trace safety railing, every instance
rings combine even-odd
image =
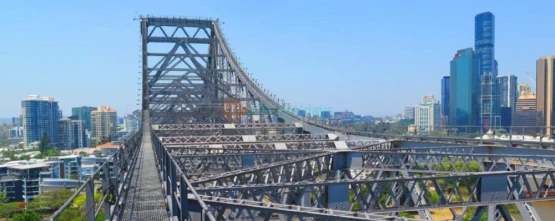
[[[205,220],[216,221],[216,220],[213,214],[192,186],[179,166],[168,151],[162,144],[156,134],[152,131],[152,143],[155,151],[157,164],[164,184],[164,191],[167,197],[171,216],[176,217],[180,220]]]
[[[142,130],[140,130],[124,142],[124,147],[119,149],[112,155],[107,158],[92,175],[90,175],[64,204],[48,218],[42,220],[47,221],[61,220],[59,217],[67,210],[72,207],[74,202],[81,194],[85,193],[85,211],[83,220],[94,221],[100,215],[102,210],[104,210],[104,220],[112,220],[119,209],[119,203],[126,190],[125,185],[130,181],[130,168],[135,160],[140,146],[142,135]],[[100,178],[102,196],[99,200],[95,199],[95,181]]]

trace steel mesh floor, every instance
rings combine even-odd
[[[125,203],[126,205],[123,214],[122,220],[143,220],[147,221],[170,220],[169,213],[166,209],[166,205],[161,183],[159,178],[159,174],[156,167],[153,148],[151,142],[144,142],[151,139],[150,133],[145,133],[143,136],[143,140],[142,144],[128,192],[128,195]]]

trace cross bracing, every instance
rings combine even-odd
[[[276,134],[274,135],[228,135],[194,136],[174,136],[160,137],[161,142],[164,144],[175,145],[197,143],[204,143],[219,144],[243,142],[280,142],[303,141],[328,141],[338,139],[332,134]]]

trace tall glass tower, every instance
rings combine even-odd
[[[39,141],[44,132],[49,136],[51,144],[57,144],[58,120],[60,119],[59,112],[58,102],[50,97],[43,97],[36,95],[30,95],[21,102],[22,112],[22,122],[24,130],[24,145],[26,146],[35,141]]]
[[[495,129],[501,125],[500,110],[500,103],[496,78],[498,69],[497,61],[495,59],[494,47],[495,43],[495,16],[490,12],[485,12],[475,16],[475,51],[477,59],[477,70],[480,77],[480,99],[478,100],[480,108],[480,123],[482,127],[482,132],[486,132],[491,129]]]
[[[478,68],[478,72],[481,76],[487,73],[491,73],[495,78],[497,75],[497,62],[495,59],[494,47],[495,43],[495,16],[490,12],[486,12],[476,15],[475,20],[475,52],[479,62]]]
[[[477,58],[472,48],[466,48],[457,51],[450,63],[450,94],[449,98],[450,102],[449,119],[449,125],[458,129],[459,132],[474,132],[477,128],[474,127],[478,121],[478,105],[479,79],[477,69]]]
[[[450,110],[450,76],[444,76],[441,81],[441,112],[440,121],[441,126],[445,126],[448,125],[448,121]]]

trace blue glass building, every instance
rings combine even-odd
[[[495,44],[495,16],[490,12],[484,12],[475,16],[475,52],[477,59],[477,70],[480,80],[478,83],[480,86],[480,96],[478,102],[480,105],[480,111],[479,113],[480,123],[484,133],[493,127],[494,128],[500,126],[501,122],[500,110],[499,91],[496,78],[498,73],[498,65],[495,59],[495,52],[494,48]]]
[[[494,47],[495,43],[495,16],[490,12],[485,12],[475,16],[475,52],[477,57],[479,61],[478,68],[478,72],[480,76],[485,74],[483,73],[491,73],[495,78],[497,75],[497,62],[495,59]]]
[[[450,109],[450,76],[444,76],[441,81],[441,115],[446,117],[448,118],[449,117]]]
[[[321,111],[321,118],[324,119],[331,119],[331,112],[329,111]]]
[[[49,97],[41,97],[37,95],[31,95],[24,99],[21,104],[22,110],[22,122],[24,129],[23,136],[24,144],[25,146],[35,141],[40,141],[42,134],[46,132],[48,134],[51,144],[57,144],[58,121],[60,120],[58,102]]]
[[[470,128],[466,126],[475,126],[478,121],[478,114],[479,107],[478,103],[479,87],[479,79],[477,69],[477,58],[472,48],[459,49],[450,63],[450,94],[449,98],[450,102],[449,119],[449,125],[453,127],[457,127],[459,131],[468,131],[475,130],[478,128]]]
[[[74,120],[81,120],[85,122],[85,129],[89,131],[91,131],[91,112],[97,109],[96,107],[88,106],[84,106],[80,107],[76,107],[72,108],[72,116],[74,116],[77,118]]]

